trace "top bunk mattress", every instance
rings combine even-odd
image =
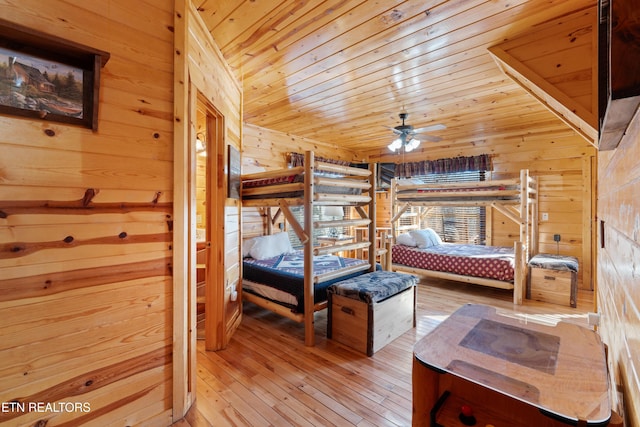
[[[304,195],[304,191],[303,187],[304,181],[304,172],[281,176],[256,179],[242,180],[242,186],[243,190],[247,189],[250,191],[243,191],[243,199],[286,198],[300,197]],[[342,186],[320,185],[313,186],[315,193],[359,195],[362,193],[361,189]],[[328,178],[340,178],[344,175],[333,174],[321,172],[316,172],[314,176]],[[266,191],[252,191],[249,189],[260,189]],[[290,184],[300,184],[298,186]]]
[[[455,183],[438,185],[434,184],[398,184],[396,194],[396,198],[400,201],[408,202],[413,201],[444,202],[451,201],[466,201],[487,202],[499,200],[500,201],[518,201],[520,198],[520,188],[516,185],[509,185],[492,183],[490,180],[485,182],[467,183]]]

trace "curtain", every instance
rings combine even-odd
[[[302,153],[296,153],[292,152],[288,153],[290,166],[293,167],[304,166],[304,161],[305,155]],[[315,160],[318,161],[328,163],[336,164],[344,166],[349,166],[351,162],[341,160],[325,158],[320,156],[315,156]]]
[[[473,171],[488,171],[492,170],[491,156],[486,154],[476,156],[448,158],[430,161],[428,160],[425,161],[396,164],[395,176],[402,178],[409,178],[413,176],[418,176],[439,173],[439,174],[460,172]]]

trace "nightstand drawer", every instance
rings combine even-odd
[[[571,271],[564,271],[531,267],[530,272],[529,283],[527,297],[531,299],[564,305],[569,305],[576,308],[576,288],[577,286],[576,273]]]

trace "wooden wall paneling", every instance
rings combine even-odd
[[[167,226],[165,230],[169,229],[170,216],[172,209],[171,198],[172,192],[141,191],[84,189],[78,188],[68,189],[45,187],[34,187],[30,193],[30,201],[21,186],[2,186],[0,190],[0,210],[5,218],[5,225],[10,226],[25,225],[47,225],[51,218],[55,217],[55,223],[62,226],[81,223],[90,218],[93,224],[120,222],[126,224],[138,222],[144,223],[157,222],[163,223]],[[90,194],[96,194],[90,203],[85,201],[92,197]]]
[[[391,225],[392,209],[391,196],[389,191],[380,191],[376,193],[376,227],[390,227]]]
[[[7,130],[4,134],[5,138],[19,139],[22,146],[34,148],[42,148],[47,150],[56,149],[67,151],[77,151],[85,153],[105,154],[116,156],[129,153],[131,158],[147,158],[150,151],[154,151],[156,160],[171,161],[173,157],[172,129],[160,120],[155,120],[153,126],[145,128],[135,124],[139,121],[134,119],[131,123],[124,123],[115,121],[110,122],[105,119],[101,110],[100,123],[100,133],[85,134],[83,128],[66,126],[54,123],[44,128],[37,126],[30,126],[23,129],[12,126],[15,120],[8,116],[0,116],[0,127]],[[120,114],[114,114],[114,121],[123,116]],[[49,137],[44,131],[54,135]]]
[[[494,166],[499,176],[508,169],[521,167],[529,169],[531,173],[539,178],[539,213],[545,212],[549,214],[549,221],[540,221],[540,252],[556,253],[559,247],[553,240],[553,234],[561,234],[560,253],[578,257],[580,264],[579,283],[581,288],[591,289],[591,254],[593,241],[590,236],[593,213],[591,207],[591,193],[594,189],[594,181],[585,179],[590,175],[590,159],[595,157],[595,149],[575,134],[558,138],[554,134],[550,137],[538,136],[526,144],[507,151],[507,147],[501,145],[501,151],[494,159]],[[502,230],[499,227],[494,230],[498,239]]]
[[[604,222],[604,228],[599,229],[597,283],[598,310],[601,315],[600,332],[609,349],[609,361],[614,407],[626,415],[627,424],[634,427],[640,425],[640,385],[634,372],[639,372],[640,349],[637,338],[640,327],[640,283],[637,279],[640,275],[637,261],[640,257],[640,240],[638,232],[638,218],[640,214],[640,203],[637,196],[640,192],[640,119],[637,113],[616,150],[598,152],[598,220]]]
[[[195,194],[196,202],[196,226],[199,228],[204,228],[204,223],[207,218],[206,209],[207,205],[206,196],[206,156],[202,156],[198,155],[196,163],[196,196]]]
[[[195,270],[197,259],[195,239],[190,235],[190,224],[194,223],[195,212],[189,201],[194,199],[195,188],[190,184],[195,163],[195,154],[188,143],[193,130],[188,122],[194,103],[188,96],[188,67],[186,57],[188,43],[186,36],[189,30],[189,23],[186,18],[188,3],[183,0],[176,0],[172,27],[175,32],[174,47],[172,54],[174,72],[172,84],[174,117],[172,119],[174,130],[173,146],[174,162],[173,182],[176,205],[187,209],[176,209],[175,215],[174,252],[173,345],[174,362],[173,367],[174,380],[172,386],[173,413],[172,420],[175,421],[184,416],[195,398],[194,388],[195,376],[192,367],[196,362],[195,348],[197,329],[197,311],[195,302],[197,274]]]
[[[173,1],[157,1],[141,22],[144,5],[111,4],[108,9],[94,4],[72,5],[63,1],[40,2],[27,0],[18,5],[0,0],[4,19],[109,52],[112,59],[102,72],[98,132],[63,124],[5,116],[0,117],[0,161],[3,178],[0,187],[0,306],[0,358],[3,362],[0,401],[5,402],[20,398],[51,403],[57,401],[88,402],[91,412],[0,414],[0,424],[74,424],[93,425],[126,424],[126,416],[140,424],[171,421],[173,366],[171,355],[173,293],[171,264],[173,213],[173,103],[172,99]]]
[[[68,187],[87,188],[86,182],[91,182],[91,188],[124,189],[131,187],[131,180],[136,181],[138,190],[143,189],[161,191],[171,188],[171,180],[167,174],[172,168],[172,163],[168,161],[160,161],[150,158],[129,158],[121,154],[115,155],[97,154],[40,148],[27,147],[23,145],[9,145],[3,148],[4,154],[0,160],[0,166],[6,170],[5,177],[5,183],[17,185],[28,182],[35,186]],[[15,167],[18,161],[21,167]],[[84,166],[79,169],[78,165]]]
[[[242,291],[241,282],[241,267],[240,240],[241,236],[240,229],[240,204],[239,200],[233,199],[228,199],[227,202],[225,218],[225,246],[226,250],[225,255],[225,292],[226,326],[227,330],[235,330],[234,326],[240,321],[240,308]]]
[[[597,244],[594,233],[596,217],[595,203],[597,191],[597,183],[594,169],[596,158],[595,156],[583,156],[582,179],[582,192],[581,196],[582,206],[582,253],[580,257],[582,261],[580,268],[582,272],[582,289],[595,290],[593,273],[595,260],[597,258],[596,251]]]
[[[267,226],[266,222],[269,221],[264,214],[263,209],[255,208],[246,208],[242,207],[242,230],[241,234],[243,241],[253,237],[262,236]]]
[[[86,257],[98,258],[108,256],[129,255],[134,256],[141,252],[157,252],[170,250],[171,233],[156,234],[132,236],[126,238],[129,242],[123,242],[119,236],[103,237],[84,240],[75,240],[70,243],[66,243],[62,240],[58,241],[39,242],[13,242],[1,245],[0,266],[10,268],[14,266],[27,267],[31,265],[66,262],[71,263]],[[16,253],[21,251],[22,255]]]
[[[142,347],[133,351],[129,348],[126,341],[135,340],[148,346],[165,343],[171,334],[161,328],[166,319],[163,306],[172,295],[170,282],[166,280],[151,282],[146,278],[121,283],[109,290],[95,292],[103,301],[87,304],[83,302],[88,292],[83,289],[77,289],[64,295],[57,295],[44,302],[25,304],[4,302],[7,312],[13,314],[15,320],[3,321],[2,325],[6,330],[6,339],[1,346],[2,358],[6,363],[3,367],[3,385],[12,390],[7,398],[16,393],[27,395],[37,394],[43,386],[50,387],[70,376],[81,375],[88,369],[97,370],[106,362],[117,363],[120,357],[132,358],[147,351]],[[131,286],[138,286],[145,290],[157,292],[157,297],[151,301],[146,297],[131,294]],[[20,346],[23,324],[28,325],[28,330],[35,340],[27,345]],[[97,340],[93,337],[106,328],[110,328],[118,332],[118,337],[110,337]],[[34,310],[42,310],[48,313],[46,318],[34,320],[27,315]],[[85,345],[75,353],[68,350],[75,347],[80,339]],[[46,346],[54,338],[60,344],[53,350]],[[101,312],[100,320],[89,322],[91,314]],[[50,375],[47,371],[53,365],[58,373]],[[29,382],[25,385],[23,376],[28,376]],[[22,368],[21,372],[14,372],[17,366]],[[104,308],[104,304],[110,304],[109,308]],[[90,355],[90,359],[82,360]]]
[[[266,170],[286,167],[287,153],[292,152],[303,153],[308,150],[314,151],[316,155],[340,160],[353,161],[359,160],[357,153],[342,149],[338,141],[330,141],[320,142],[251,125],[243,124],[243,150],[242,154],[243,168],[243,173],[252,173],[253,168],[262,168]]]
[[[530,69],[534,71],[544,79],[553,84],[572,99],[579,101],[584,108],[592,114],[598,114],[593,102],[592,81],[592,64],[590,60],[594,55],[594,35],[597,22],[597,9],[589,7],[540,26],[534,31],[516,38],[510,39],[499,46]]]
[[[523,65],[517,63],[503,51],[496,47],[491,50],[491,51],[504,73],[515,81],[525,90],[534,97],[543,105],[560,118],[584,138],[591,143],[595,143],[597,139],[597,133],[593,115],[571,98]]]
[[[527,122],[532,115],[534,120],[539,116],[544,116],[549,124],[542,132],[531,133],[525,122],[516,124],[512,122],[500,123],[501,127],[497,129],[487,129],[481,133],[461,134],[443,144],[436,145],[424,144],[411,152],[402,155],[391,153],[386,147],[382,150],[371,150],[364,152],[372,162],[386,162],[417,161],[423,159],[433,159],[449,157],[476,155],[486,153],[490,154],[515,153],[528,146],[535,147],[540,144],[549,145],[549,148],[556,146],[561,147],[565,143],[557,144],[553,142],[559,137],[562,142],[569,138],[577,138],[576,133],[547,111],[531,104],[532,100],[527,98],[514,96],[506,100],[495,100],[491,102],[502,104],[506,102],[511,103],[509,108],[527,111]],[[484,114],[493,115],[490,107]]]

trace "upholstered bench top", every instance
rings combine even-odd
[[[562,255],[544,254],[538,254],[531,258],[529,262],[529,267],[541,268],[560,271],[567,271],[578,272],[579,265],[578,260],[576,257]]]
[[[328,287],[327,292],[353,299],[357,299],[369,303],[382,301],[416,285],[418,281],[418,277],[408,274],[386,271],[378,271],[376,272],[366,273],[362,275],[332,284]]]

